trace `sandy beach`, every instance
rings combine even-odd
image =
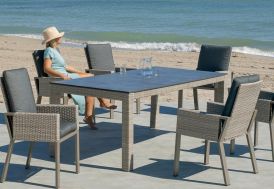
[[[36,95],[35,87],[33,79],[36,75],[36,71],[32,56],[32,52],[37,49],[44,49],[44,45],[41,45],[41,40],[10,36],[0,36],[0,68],[1,74],[3,70],[26,67],[28,71],[32,82],[34,94]],[[141,58],[146,57],[153,57],[153,66],[173,67],[182,68],[195,69],[197,65],[199,54],[199,52],[180,52],[158,51],[154,51],[144,50],[140,51],[134,50],[127,50],[113,49],[113,54],[115,63],[117,66],[125,64],[129,67],[137,67]],[[248,54],[234,53],[233,51],[231,59],[230,70],[236,73],[255,73],[260,74],[261,79],[263,79],[263,89],[273,91],[274,87],[273,78],[274,80],[274,58],[270,57],[250,55]],[[71,47],[63,45],[60,48],[62,54],[67,63],[83,71],[87,68],[87,63],[84,51],[82,48],[75,47]],[[203,90],[199,91],[199,97],[204,100],[212,100],[213,97],[210,92]],[[168,101],[176,99],[176,94],[170,94],[161,97],[161,100]],[[192,94],[190,90],[186,90],[185,98],[192,98]],[[3,103],[2,94],[1,93],[0,102]]]

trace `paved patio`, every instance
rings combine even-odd
[[[150,107],[148,103],[142,103],[141,108],[141,114],[134,116],[135,141],[134,148],[134,171],[130,172],[125,172],[121,170],[121,103],[117,102],[119,108],[115,113],[115,119],[112,120],[108,119],[108,112],[101,109],[96,109],[97,115],[98,131],[91,130],[84,124],[80,124],[80,157],[81,161],[80,174],[74,174],[74,141],[71,139],[63,143],[61,149],[61,188],[68,189],[111,188],[115,189],[142,188],[156,189],[179,188],[211,189],[218,188],[243,188],[254,189],[261,188],[268,189],[273,188],[274,180],[274,162],[271,161],[269,127],[265,124],[260,123],[259,132],[259,144],[255,150],[259,170],[259,174],[253,174],[251,162],[245,136],[236,141],[236,153],[232,156],[228,156],[229,145],[226,145],[227,157],[227,162],[231,181],[231,185],[227,187],[223,185],[223,178],[220,161],[216,144],[212,144],[212,149],[209,165],[203,166],[203,141],[198,139],[187,137],[182,137],[181,165],[180,174],[177,178],[172,176],[173,168],[173,159],[175,140],[176,112],[176,102],[172,101],[168,103],[160,101],[160,114],[157,120],[157,129],[149,129],[149,115]],[[54,188],[55,184],[55,168],[54,160],[48,156],[48,145],[45,143],[37,143],[34,148],[32,161],[30,170],[26,170],[24,166],[26,159],[28,147],[28,143],[18,141],[15,145],[6,182],[0,184],[0,189],[23,189]],[[0,171],[2,171],[3,165],[8,147],[9,139],[6,127],[3,120],[3,114],[0,117]],[[193,102],[187,101],[185,108],[193,108]],[[5,112],[4,104],[0,104],[0,112]],[[205,110],[205,102],[200,106]]]

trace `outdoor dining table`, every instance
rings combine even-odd
[[[221,73],[173,68],[161,67],[153,67],[154,73],[150,76],[144,76],[141,70],[132,70],[125,73],[116,73],[83,78],[59,81],[51,83],[51,103],[60,103],[60,100],[54,97],[60,96],[60,93],[76,94],[81,95],[113,99],[122,101],[122,169],[125,171],[129,171],[133,170],[133,162],[134,158],[133,153],[134,134],[133,123],[133,109],[134,99],[145,97],[151,97],[150,128],[156,128],[156,116],[159,110],[158,103],[158,95],[165,94],[176,91],[182,92],[183,89],[191,88],[214,83],[216,84],[215,95],[214,101],[223,102],[226,95],[226,89],[225,80],[228,74]]]

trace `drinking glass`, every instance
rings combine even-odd
[[[152,57],[147,57],[149,58],[143,58],[142,61],[142,65],[143,63],[142,68],[142,73],[144,77],[151,77],[153,75],[152,64]]]
[[[127,70],[126,69],[126,64],[122,64],[120,67],[120,74],[125,74]]]
[[[158,68],[155,68],[154,66],[153,71],[153,76],[158,77],[159,76],[159,72]]]

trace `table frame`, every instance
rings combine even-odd
[[[133,170],[133,163],[134,159],[133,150],[134,138],[133,115],[133,109],[134,99],[146,97],[151,97],[151,107],[150,124],[150,128],[156,128],[156,118],[159,111],[158,100],[158,95],[166,94],[172,92],[178,91],[178,102],[183,89],[187,89],[205,85],[215,83],[216,87],[214,91],[214,101],[219,102],[224,102],[224,98],[227,96],[226,79],[227,75],[219,76],[207,79],[185,83],[149,90],[131,93],[122,92],[99,89],[79,87],[52,83],[51,86],[51,94],[50,103],[55,104],[61,103],[59,98],[61,93],[75,94],[87,96],[92,96],[96,97],[113,99],[122,101],[122,169],[125,171],[129,171]]]

